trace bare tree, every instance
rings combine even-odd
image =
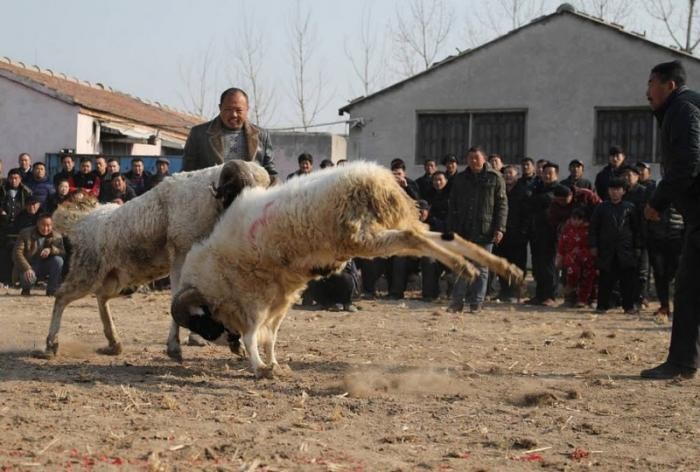
[[[490,40],[493,36],[498,36],[504,34],[508,31],[518,28],[534,18],[543,15],[545,11],[546,0],[491,0],[484,5],[485,10],[476,10],[474,17],[481,27],[487,29],[488,33],[482,35]],[[474,25],[468,25],[470,29],[474,30]]]
[[[213,89],[212,84],[215,76],[212,65],[214,56],[213,42],[210,42],[206,49],[195,57],[185,61],[181,60],[178,65],[179,77],[182,89],[178,94],[183,105],[186,111],[201,117],[209,117],[213,113],[214,101],[210,94]]]
[[[320,68],[315,71],[312,60],[314,51],[314,46],[317,42],[315,25],[311,24],[311,11],[303,9],[299,0],[297,0],[288,30],[290,45],[290,51],[293,69],[293,82],[292,93],[297,109],[298,117],[301,122],[301,127],[306,131],[316,120],[321,110],[327,103],[328,99],[324,99],[324,81]]]
[[[654,18],[662,22],[675,45],[681,50],[692,54],[700,42],[700,36],[694,29],[693,24],[696,14],[695,10],[696,0],[687,0],[685,3],[685,8],[678,8],[681,4],[681,0],[645,0],[645,6],[648,13]],[[678,33],[683,32],[683,37]]]
[[[354,74],[361,84],[363,93],[366,97],[376,88],[380,73],[380,63],[382,56],[381,48],[376,47],[379,43],[377,32],[372,29],[372,9],[365,4],[362,13],[359,31],[359,37],[349,41],[346,37],[344,45],[345,53],[352,66]]]
[[[428,69],[442,51],[451,31],[455,12],[446,0],[411,0],[410,3],[402,2],[397,7],[394,37],[396,45],[395,52],[395,58],[405,74],[412,75],[418,68]]]
[[[237,66],[236,71],[243,81],[243,87],[251,100],[250,106],[253,118],[258,125],[263,126],[269,125],[275,110],[275,91],[263,73],[264,60],[267,56],[267,47],[263,30],[253,27],[259,23],[254,21],[247,11],[244,2],[240,2],[238,6],[238,13],[240,17],[238,23],[241,27],[236,30],[235,45],[230,48],[232,56],[235,57]]]
[[[596,17],[619,24],[625,21],[629,16],[632,10],[632,3],[628,0],[578,0],[577,5],[579,9]]]

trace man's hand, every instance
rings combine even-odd
[[[400,177],[395,175],[395,179],[398,184],[403,188],[407,187],[407,182],[405,178],[406,177]]]
[[[40,253],[40,257],[42,258],[46,258],[50,256],[51,252],[52,251],[48,248],[44,248]]]
[[[34,271],[30,269],[26,271],[22,274],[23,279],[27,282],[27,283],[32,284],[36,281],[36,275]]]
[[[503,239],[504,233],[500,231],[495,231],[493,238],[493,243],[496,245],[498,245],[501,241]]]
[[[661,220],[661,216],[659,212],[648,204],[647,203],[644,209],[644,216],[647,220],[654,221],[659,221]]]

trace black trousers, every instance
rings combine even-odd
[[[692,225],[687,225],[678,268],[676,275],[672,332],[668,360],[679,365],[696,368],[700,368],[700,222]]]
[[[650,263],[648,249],[642,249],[637,274],[637,287],[636,289],[638,297],[638,302],[641,303],[644,299],[648,298],[648,284],[650,276]]]
[[[667,308],[670,306],[670,285],[674,278],[678,267],[683,240],[667,240],[650,243],[648,248],[650,264],[652,268],[656,291],[659,300],[662,307]]]
[[[389,288],[388,292],[390,297],[395,298],[404,298],[404,293],[406,289],[409,276],[418,272],[419,268],[419,258],[408,256],[394,256],[389,259],[390,274],[392,275],[388,278]]]
[[[307,294],[320,305],[324,307],[330,307],[336,304],[350,304],[354,287],[352,275],[346,272],[342,272],[339,274],[334,274],[319,280],[314,280],[309,283],[305,295]]]
[[[558,278],[555,264],[556,250],[556,235],[552,234],[547,234],[539,235],[538,233],[532,242],[532,256],[533,274],[536,284],[536,288],[535,299],[542,301],[548,299],[555,299],[557,290]]]
[[[510,242],[507,241],[495,247],[494,254],[504,258],[519,267],[525,274],[527,262],[527,241],[517,242],[518,241]],[[499,276],[500,288],[499,298],[519,298],[520,294],[520,286],[515,284],[503,277]]]
[[[433,258],[425,257],[420,258],[420,265],[422,276],[422,298],[438,298],[440,293],[439,286],[439,282],[441,275],[448,269],[441,263]]]
[[[365,259],[359,258],[355,261],[361,273],[362,287],[362,292],[365,294],[374,294],[376,291],[376,283],[382,275],[386,273],[387,259],[383,258]]]
[[[620,264],[616,255],[608,268],[600,269],[598,283],[598,295],[597,308],[605,310],[612,308],[612,293],[615,282],[619,281],[622,300],[622,306],[624,310],[630,310],[634,308],[637,301],[637,293],[638,281],[637,277],[638,271],[638,267],[625,267]]]

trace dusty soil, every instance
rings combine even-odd
[[[40,295],[24,298],[11,289],[0,296],[0,470],[226,470],[259,471],[487,470],[576,469],[592,466],[599,470],[699,470],[700,394],[697,381],[640,381],[638,372],[664,358],[669,336],[669,322],[653,319],[650,310],[635,318],[618,313],[596,316],[590,310],[548,309],[492,304],[479,314],[448,315],[441,304],[425,304],[417,300],[357,302],[362,309],[358,314],[293,310],[283,324],[277,352],[294,371],[286,379],[256,380],[225,346],[184,347],[185,364],[172,363],[163,352],[168,325],[168,292],[135,295],[112,302],[116,320],[126,351],[116,358],[95,354],[104,341],[94,299],[86,298],[71,305],[64,315],[59,358],[48,361],[32,357],[32,349],[43,349],[53,300]]]

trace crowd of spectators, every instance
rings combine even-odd
[[[0,169],[0,284],[5,285],[20,283],[24,295],[30,295],[31,284],[48,276],[47,294],[51,296],[59,284],[65,250],[63,245],[56,242],[63,237],[53,231],[52,215],[59,205],[74,195],[94,197],[102,203],[122,204],[151,189],[169,175],[169,161],[165,157],[156,160],[156,171],[152,174],[145,170],[143,159],[135,156],[131,161],[131,168],[127,173],[121,174],[118,160],[98,156],[93,159],[86,157],[80,159],[77,171],[74,154],[67,152],[61,155],[61,169],[49,180],[45,163],[41,162],[32,163],[32,157],[26,153],[19,154],[17,167],[9,170],[5,179]]]

